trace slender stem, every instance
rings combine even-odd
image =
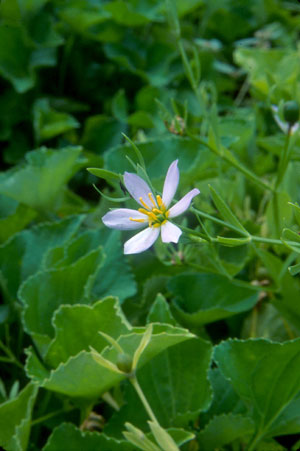
[[[23,370],[24,369],[22,364],[18,360],[13,353],[8,347],[4,345],[2,341],[0,339],[0,347],[5,353],[8,357],[10,359],[6,361],[9,362],[13,363]]]
[[[271,245],[280,245],[284,246],[285,244],[292,245],[300,248],[300,244],[296,242],[288,240],[284,243],[282,240],[256,236],[247,233],[231,224],[221,220],[213,216],[203,212],[191,206],[190,210],[194,213],[199,216],[210,220],[215,223],[232,230],[236,232],[245,237],[249,237],[251,241],[255,242],[259,242]],[[186,227],[180,226],[186,232],[199,237],[203,238],[207,240],[207,236],[202,233]],[[218,242],[219,239],[210,237],[210,241],[214,242]]]
[[[230,154],[230,156],[223,152],[218,151],[207,143],[206,141],[202,139],[197,136],[189,134],[190,137],[206,147],[228,163],[244,174],[248,179],[255,183],[262,188],[274,192],[274,188],[268,184],[259,179],[255,174],[248,169],[241,163],[237,160]]]
[[[67,409],[65,408],[57,410],[53,412],[47,414],[36,419],[31,421],[31,425],[34,426],[49,419],[58,415],[62,413],[66,413],[75,409],[77,407],[68,407]]]
[[[289,161],[291,155],[290,148],[291,128],[292,130],[291,126],[289,126],[287,134],[283,151],[280,156],[279,164],[278,165],[277,176],[275,184],[275,189],[276,191],[281,182],[285,174]]]
[[[193,207],[191,207],[190,210],[191,211],[203,218],[208,219],[220,225],[228,228],[246,237],[249,235],[247,234],[240,229],[231,224],[217,218],[213,216],[199,210]]]
[[[158,425],[159,425],[158,421],[155,416],[143,392],[141,388],[135,375],[129,379],[137,393],[148,414],[152,421]]]

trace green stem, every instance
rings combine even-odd
[[[193,207],[191,207],[190,210],[191,211],[203,218],[208,219],[222,226],[230,229],[246,237],[249,235],[247,234],[240,229],[231,224],[217,218],[213,216],[199,210]]]
[[[226,222],[212,216],[192,207],[190,210],[202,217],[210,220],[216,223],[234,231],[245,237],[250,237],[249,241],[258,242],[267,244],[272,245],[280,245],[285,246],[285,242],[288,245],[292,245],[300,248],[300,244],[296,242],[288,240],[284,242],[279,239],[275,239],[251,235]],[[189,228],[188,227],[180,226],[181,229],[187,233],[208,240],[207,236],[202,233]],[[217,238],[210,237],[209,240],[212,242],[219,242]]]
[[[0,348],[4,351],[8,358],[7,362],[9,362],[13,363],[23,370],[24,369],[22,364],[18,360],[9,348],[3,344],[3,343],[0,339]]]
[[[144,407],[152,421],[158,425],[159,425],[158,421],[155,416],[143,392],[141,388],[135,375],[129,379],[137,393]]]
[[[235,158],[227,149],[224,149],[224,152],[220,152],[216,149],[209,145],[206,141],[202,139],[197,136],[189,134],[190,137],[206,147],[229,164],[234,167],[246,176],[246,177],[257,185],[264,189],[270,190],[270,191],[274,192],[273,187],[259,179],[254,173],[249,170],[241,163],[237,160]],[[225,150],[228,152],[226,154]]]
[[[47,414],[36,419],[31,421],[31,425],[34,426],[49,419],[58,415],[62,413],[66,413],[70,411],[75,409],[77,407],[70,407],[68,408],[60,409],[53,412]]]
[[[291,155],[291,148],[290,144],[291,132],[291,126],[289,126],[288,133],[287,133],[284,147],[283,151],[280,156],[279,164],[278,165],[277,176],[275,184],[275,189],[276,191],[281,182],[284,177],[287,168]]]

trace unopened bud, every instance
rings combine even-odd
[[[292,125],[299,121],[300,110],[298,102],[297,102],[293,100],[285,103],[283,107],[283,114],[285,121]]]
[[[132,369],[132,358],[127,354],[123,353],[119,353],[117,357],[117,359],[116,366],[117,366],[119,370],[123,371],[125,373],[130,373]]]

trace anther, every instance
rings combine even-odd
[[[148,196],[150,200],[154,207],[156,207],[157,206],[154,200],[151,192],[147,194],[149,195]]]
[[[143,200],[142,197],[139,197],[139,200],[144,207],[148,210],[152,210],[151,209]]]
[[[157,195],[156,197],[159,208],[165,208],[164,204],[160,195]]]
[[[136,222],[142,223],[145,222],[145,219],[139,218],[141,219],[137,219],[130,217],[129,220]]]

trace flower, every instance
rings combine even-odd
[[[140,232],[127,241],[124,246],[124,254],[131,254],[143,252],[152,246],[160,234],[163,242],[167,243],[172,242],[177,243],[182,232],[180,228],[172,223],[168,219],[174,218],[180,215],[188,209],[193,198],[201,192],[197,189],[193,189],[174,205],[169,208],[178,186],[179,178],[178,160],[175,160],[169,167],[164,183],[162,198],[160,195],[154,196],[151,190],[146,182],[136,174],[125,172],[124,177],[124,183],[129,193],[142,207],[137,210],[127,209],[125,208],[112,210],[102,217],[102,221],[107,227],[120,230],[135,230],[148,226],[146,229]]]

